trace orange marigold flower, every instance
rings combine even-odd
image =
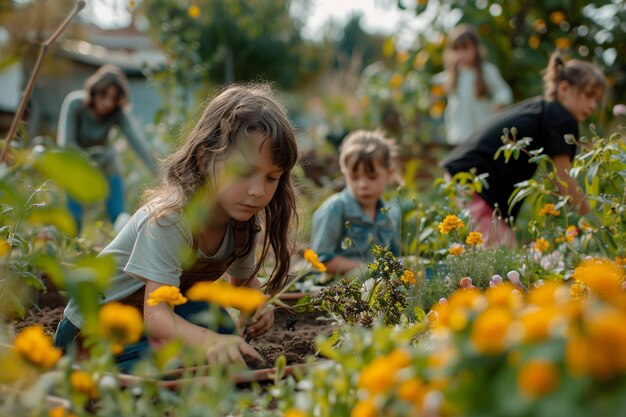
[[[540,252],[544,252],[548,250],[550,246],[550,244],[546,239],[542,238],[538,238],[534,243],[533,241],[533,249]]]
[[[489,308],[480,314],[476,319],[473,325],[471,333],[471,342],[480,353],[491,356],[499,354],[503,352],[505,348],[507,332],[512,321],[512,316],[506,309],[500,308]]]
[[[100,310],[99,315],[100,331],[103,337],[112,342],[112,349],[113,353],[117,354],[122,352],[123,346],[135,342],[139,340],[143,331],[143,319],[141,314],[137,308],[119,303],[115,302],[105,304]]]
[[[598,259],[583,261],[574,271],[572,278],[581,282],[591,289],[595,293],[604,299],[619,305],[626,305],[626,301],[622,287],[625,277],[623,270],[619,265],[607,259]]]
[[[284,417],[306,417],[306,413],[303,412],[303,411],[296,409],[290,409],[285,412]]]
[[[555,217],[560,215],[560,211],[555,209],[555,204],[550,203],[546,203],[543,207],[539,212],[539,215],[542,216],[550,215],[555,216]]]
[[[183,304],[187,302],[187,299],[180,293],[180,289],[175,286],[161,286],[155,290],[150,293],[147,302],[146,302],[148,306],[155,306],[162,302],[167,303],[171,307]]]
[[[379,414],[374,403],[371,399],[367,399],[359,401],[351,412],[350,417],[375,417]]]
[[[213,282],[199,282],[195,284],[188,290],[186,294],[189,299],[193,301],[202,301],[217,304],[224,307],[232,307],[248,313],[252,313],[264,304],[267,300],[267,296],[258,290],[245,287],[237,287],[223,281],[217,281]]]
[[[320,272],[326,272],[326,266],[324,263],[320,262],[317,253],[311,249],[306,249],[304,252],[304,259]]]
[[[87,395],[91,398],[98,398],[99,395],[96,383],[94,382],[93,377],[89,374],[83,371],[73,371],[70,376],[70,382],[74,391]]]
[[[455,215],[447,215],[442,222],[440,222],[438,226],[440,233],[444,234],[448,234],[452,231],[464,227],[464,222],[460,218]]]
[[[189,16],[194,19],[199,17],[201,14],[201,10],[199,6],[195,5],[190,5],[187,11]]]
[[[467,237],[466,239],[466,243],[470,245],[477,246],[479,246],[483,244],[482,233],[480,232],[470,232]]]
[[[17,353],[28,362],[43,369],[48,369],[53,367],[62,355],[61,350],[54,348],[51,337],[45,333],[43,327],[39,325],[35,325],[26,328],[16,336],[14,343],[14,348]]]
[[[540,397],[548,394],[558,387],[560,378],[558,368],[549,361],[537,359],[527,362],[518,373],[517,381],[520,391],[525,395],[532,398]]]
[[[464,245],[456,243],[450,246],[448,250],[449,253],[454,256],[458,256],[464,253],[465,251]]]
[[[414,272],[408,269],[407,268],[401,278],[402,282],[403,282],[407,284],[415,284],[416,282],[416,280]]]

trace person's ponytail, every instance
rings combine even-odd
[[[556,51],[552,53],[548,66],[545,71],[543,76],[544,88],[544,97],[549,100],[555,100],[557,97],[557,88],[560,81],[564,80],[564,70],[565,64],[559,52]]]

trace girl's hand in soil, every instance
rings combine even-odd
[[[274,321],[274,313],[273,309],[268,310],[260,309],[255,314],[252,318],[247,321],[246,326],[247,324],[245,335],[252,339],[260,336],[264,334],[272,328]]]
[[[258,352],[247,343],[240,336],[232,335],[219,335],[210,347],[206,350],[206,356],[208,364],[217,363],[223,364],[234,363],[240,364],[247,366],[243,356],[248,356],[257,360],[262,361],[264,360]]]

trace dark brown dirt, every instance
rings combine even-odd
[[[269,332],[258,338],[249,342],[265,359],[264,363],[248,358],[246,359],[250,369],[263,369],[273,367],[278,357],[283,354],[286,359],[287,365],[301,364],[306,362],[307,357],[316,355],[315,338],[318,334],[330,333],[333,327],[328,320],[322,317],[318,319],[314,315],[289,313],[283,309],[278,309],[275,314],[275,324]],[[17,320],[14,324],[16,333],[20,332],[26,327],[32,325],[42,325],[46,333],[52,336],[62,316],[64,307],[51,307],[45,306],[38,309],[34,308],[28,311],[23,320]]]

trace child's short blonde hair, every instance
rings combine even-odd
[[[375,171],[375,163],[377,162],[386,169],[391,169],[392,159],[397,152],[395,142],[385,136],[384,132],[379,130],[374,131],[356,130],[347,135],[341,146],[341,151],[339,161],[342,172],[355,172],[362,163],[365,171],[369,173]]]

